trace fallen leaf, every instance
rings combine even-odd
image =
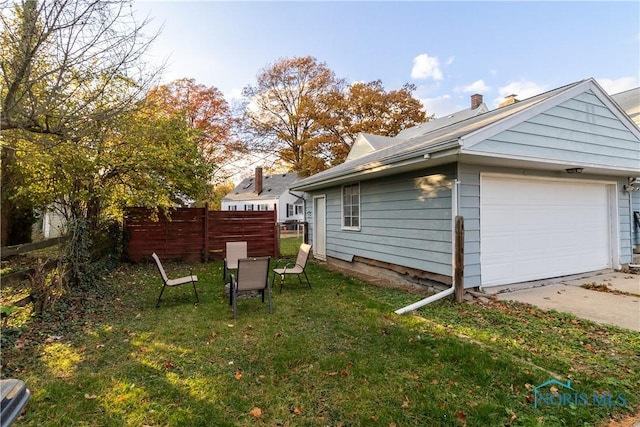
[[[93,400],[91,399],[95,399],[98,397],[95,395],[84,394],[84,398],[86,399]]]
[[[526,382],[525,387],[528,391],[529,390],[533,389],[533,386],[531,384],[527,383]]]
[[[165,369],[170,369],[174,368],[174,367],[173,363],[169,360],[166,360],[164,365]]]
[[[299,407],[294,407],[294,408],[292,412],[297,415],[303,414],[302,413],[302,409]]]
[[[555,395],[559,394],[558,393],[558,388],[554,386],[551,386],[550,388],[550,392]]]
[[[96,349],[102,348],[106,346],[103,344],[97,344],[96,347]]]
[[[340,374],[342,377],[346,377],[348,376],[348,372],[346,370],[342,370]]]
[[[240,370],[239,370],[235,373],[234,377],[236,380],[240,380],[242,377],[243,376]]]
[[[331,372],[327,374],[330,376],[335,376],[339,373],[337,372]]]
[[[410,403],[410,402],[407,396],[405,396],[405,400],[403,402],[401,406],[403,408],[408,408]]]
[[[467,416],[466,413],[460,410],[456,411],[455,415],[454,415],[456,419],[464,424],[466,421]]]
[[[250,413],[253,417],[258,418],[258,419],[262,417],[263,412],[261,408],[255,407],[252,409],[251,409]]]

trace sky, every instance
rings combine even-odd
[[[415,97],[421,100],[427,113],[439,117],[470,107],[470,94],[481,93],[488,108],[493,109],[508,95],[515,94],[519,100],[592,76],[611,95],[640,85],[640,2],[477,1],[398,1],[394,2],[334,1],[233,2],[211,1],[137,1],[132,4],[137,16],[151,18],[150,31],[162,30],[146,57],[153,65],[167,61],[162,83],[185,77],[195,79],[196,83],[219,89],[230,103],[239,98],[242,88],[256,84],[256,75],[279,59],[311,55],[348,82],[367,82],[380,79],[387,91],[399,89],[407,82],[416,85]]]

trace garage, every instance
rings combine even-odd
[[[612,238],[615,234],[610,217],[615,210],[615,199],[609,196],[611,183],[565,179],[550,179],[505,175],[482,174],[480,189],[480,232],[481,282],[483,287],[495,286],[574,274],[612,267]]]

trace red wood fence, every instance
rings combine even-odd
[[[142,208],[129,208],[124,216],[125,251],[131,261],[137,262],[148,259],[154,251],[162,260],[207,261],[213,259],[222,259],[226,256],[225,245],[227,241],[247,241],[248,256],[267,256],[277,257],[279,253],[279,244],[276,211],[211,211],[206,208],[181,208],[170,211],[167,215],[158,212],[156,220],[152,219],[153,210]]]

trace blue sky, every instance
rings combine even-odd
[[[481,93],[488,107],[493,109],[504,96],[513,93],[520,99],[592,76],[611,94],[640,85],[640,2],[554,2],[486,1],[464,2],[407,1],[403,2],[309,2],[136,1],[133,6],[139,15],[153,17],[152,28],[165,27],[150,52],[149,61],[158,63],[167,58],[168,67],[162,82],[185,77],[193,78],[199,83],[220,89],[231,102],[246,85],[255,84],[256,74],[280,58],[311,55],[348,81],[369,81],[380,79],[387,90],[398,89],[405,83],[413,83],[419,88],[413,95],[422,100],[428,113],[440,116],[469,107],[470,94]]]

